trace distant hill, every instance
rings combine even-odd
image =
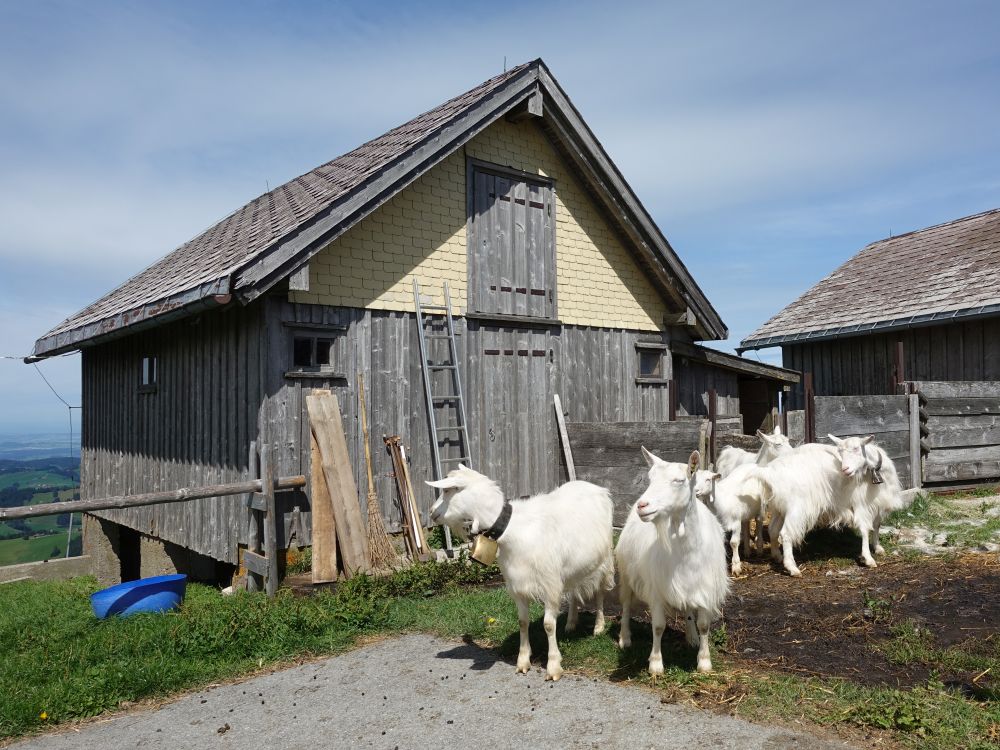
[[[80,437],[78,433],[74,433],[71,446],[69,432],[64,433],[12,434],[0,434],[0,460],[10,460],[27,461],[41,459],[73,458],[78,459],[80,455]]]
[[[52,456],[21,460],[0,457],[0,507],[18,507],[79,498],[79,457]],[[81,555],[80,515],[75,516],[72,538],[68,539],[69,513],[0,523],[0,566],[66,556],[66,542],[70,542],[70,555]]]

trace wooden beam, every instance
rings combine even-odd
[[[810,371],[803,374],[804,384],[804,417],[805,427],[804,425],[805,437],[804,442],[809,443],[816,442],[814,393],[813,386],[813,375]]]
[[[264,522],[264,555],[266,559],[266,572],[264,582],[266,595],[273,598],[276,594],[278,586],[278,567],[276,534],[277,530],[275,493],[274,492],[274,459],[270,444],[265,442],[262,446],[261,451],[262,495],[265,501]]]
[[[567,432],[563,409],[559,394],[554,394],[553,399],[559,433],[566,467],[569,481],[576,481],[576,473],[572,451]]]
[[[324,475],[332,501],[337,539],[339,543],[344,572],[350,577],[358,572],[367,572],[371,569],[368,557],[366,531],[360,509],[357,488],[344,432],[342,417],[337,398],[330,394],[314,393],[305,397],[312,431],[316,439],[320,454]]]
[[[670,346],[673,353],[706,364],[741,373],[758,376],[784,383],[795,384],[800,382],[801,376],[796,371],[756,362],[712,349],[687,343],[682,341],[671,341]]]
[[[542,90],[536,89],[524,102],[513,109],[507,114],[506,119],[511,122],[516,123],[531,119],[542,118],[544,108]]]
[[[173,491],[75,501],[56,502],[46,504],[8,508],[0,508],[0,521],[79,512],[90,512],[180,502],[215,497],[241,495],[262,491],[262,479],[241,482],[182,489]],[[304,487],[307,479],[302,474],[274,479],[273,490],[288,490]]]
[[[921,430],[919,396],[915,394],[907,396],[909,409],[909,434],[910,456],[911,488],[918,488],[922,486],[922,471]]]
[[[310,276],[309,263],[305,263],[288,277],[288,289],[291,291],[309,291]]]
[[[310,433],[311,477],[311,492],[310,503],[311,507],[312,571],[312,583],[332,582],[337,579],[337,561],[336,528],[332,500],[323,470],[322,459],[315,436]]]
[[[697,327],[697,319],[693,311],[689,306],[685,311],[678,313],[665,313],[663,317],[664,324],[668,326],[676,326]]]

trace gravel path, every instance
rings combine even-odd
[[[360,648],[347,654],[185,696],[162,708],[136,711],[61,732],[35,737],[12,746],[19,749],[148,748],[317,748],[376,748],[385,750],[435,747],[496,749],[514,747],[541,748],[639,748],[699,747],[779,750],[798,748],[825,750],[848,747],[801,733],[766,727],[680,705],[661,704],[655,696],[639,688],[590,679],[567,673],[559,683],[546,683],[539,668],[523,677],[489,650],[421,635],[409,635]]]

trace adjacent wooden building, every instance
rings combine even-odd
[[[741,393],[754,403],[756,421],[797,374],[705,349],[697,341],[725,339],[728,329],[545,65],[539,59],[506,72],[250,202],[37,340],[34,359],[81,350],[83,374],[82,495],[84,499],[245,479],[250,441],[269,444],[280,474],[309,474],[310,450],[305,398],[312,388],[330,388],[339,397],[359,488],[366,486],[356,384],[358,373],[365,376],[378,496],[391,531],[401,525],[389,463],[380,436],[399,433],[408,447],[423,512],[434,498],[421,480],[432,478],[431,442],[414,313],[413,281],[432,302],[442,303],[442,283],[448,282],[457,314],[458,346],[471,434],[471,462],[515,497],[546,490],[563,480],[551,397],[557,393],[574,422],[657,421],[679,414],[706,414],[714,391],[719,416],[740,414]],[[140,557],[143,540],[233,565],[245,540],[246,507],[229,497],[99,513],[104,534],[115,532],[124,556]],[[310,543],[309,491],[284,496],[278,546]],[[454,423],[453,404],[433,403],[441,424]],[[443,456],[454,457],[457,447],[443,439]]]
[[[740,344],[742,350],[781,346],[784,366],[812,374],[815,395],[832,396],[894,394],[902,381],[1000,381],[1000,208],[872,243],[769,320]],[[802,408],[802,389],[800,385],[792,390],[790,408]]]

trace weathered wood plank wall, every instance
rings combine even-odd
[[[916,328],[894,333],[872,334],[829,341],[786,345],[782,347],[784,367],[813,373],[815,394],[824,396],[890,394],[897,340],[903,342],[905,379],[928,381],[983,381],[1000,380],[1000,318]],[[797,385],[790,392],[789,409],[802,409],[802,385]]]
[[[406,313],[290,303],[277,294],[245,308],[216,311],[85,350],[82,497],[128,494],[246,479],[249,441],[271,444],[277,474],[310,474],[310,439],[305,397],[313,388],[329,388],[338,396],[358,487],[367,487],[356,388],[356,373],[366,373],[370,391],[368,404],[374,477],[387,528],[399,531],[401,520],[389,457],[381,440],[383,434],[402,434],[411,462],[414,487],[425,523],[435,494],[423,481],[433,478],[429,431],[414,316]],[[707,413],[707,388],[719,391],[719,415],[739,413],[735,374],[694,364],[673,369],[669,352],[663,354],[663,383],[639,383],[637,342],[667,344],[658,334],[574,326],[523,326],[457,319],[458,346],[471,429],[471,464],[496,479],[512,498],[547,491],[566,479],[560,457],[551,397],[558,392],[571,422],[663,422],[669,417],[668,379],[676,375],[688,400],[681,399],[682,413]],[[223,561],[235,562],[247,527],[245,508],[231,497],[101,514],[106,518]],[[330,370],[320,373],[293,372],[292,346],[296,333],[333,339]],[[278,547],[286,546],[292,506],[300,506],[304,528],[297,542],[309,543],[310,517],[305,493],[282,493]],[[146,355],[157,356],[159,375],[155,393],[139,393],[139,368]],[[453,403],[436,405],[440,425],[458,424]],[[459,457],[461,446],[456,439],[442,449],[442,457]],[[431,340],[430,357],[442,355],[445,340]],[[434,378],[450,377],[448,371],[437,371]],[[366,491],[358,497],[364,510]]]
[[[258,436],[262,408],[266,401],[261,308],[254,307],[214,312],[83,350],[83,411],[80,497],[91,498],[201,486],[250,479],[247,465],[250,442]],[[246,510],[239,498],[223,497],[168,505],[99,512],[99,516],[223,561],[236,562],[237,544],[245,541]],[[143,356],[156,356],[158,370],[156,388],[140,393],[140,369]],[[308,508],[304,493],[279,493],[282,500]],[[298,541],[308,543],[308,514],[306,536]]]
[[[928,416],[926,423],[929,435],[924,439],[929,451],[924,460],[923,471],[924,480],[928,482],[950,482],[1000,478],[1000,381],[973,381],[929,382],[913,382],[914,389],[926,400],[925,411]]]
[[[614,523],[619,526],[623,525],[631,506],[647,487],[648,467],[641,452],[643,446],[665,461],[686,462],[692,451],[697,449],[704,421],[692,419],[672,422],[566,423],[578,479],[591,482],[609,489],[614,503]]]
[[[908,396],[874,396],[815,397],[816,440],[830,445],[828,434],[841,437],[874,435],[878,445],[883,448],[892,460],[897,470],[902,487],[907,490],[912,484],[910,470],[910,426]]]

